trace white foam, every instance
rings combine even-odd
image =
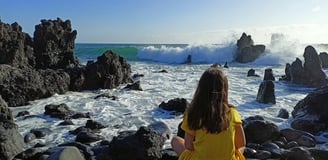
[[[87,112],[92,112],[92,119],[100,122],[108,127],[101,130],[101,135],[110,141],[119,131],[130,130],[136,130],[141,126],[148,125],[155,121],[162,121],[168,125],[172,132],[172,136],[177,133],[177,127],[181,120],[181,116],[176,116],[157,108],[162,101],[167,101],[174,98],[185,98],[190,101],[194,93],[198,81],[203,71],[210,66],[209,64],[195,65],[178,65],[158,64],[143,62],[130,62],[133,73],[145,74],[140,80],[143,91],[131,91],[121,90],[125,85],[120,86],[116,89],[78,92],[68,92],[62,95],[55,95],[49,98],[33,101],[30,105],[16,108],[12,108],[14,115],[20,110],[27,109],[33,115],[38,115],[38,118],[27,119],[17,118],[16,123],[18,124],[20,133],[24,135],[30,130],[34,128],[45,127],[54,131],[42,141],[52,145],[61,143],[67,141],[74,140],[75,136],[68,134],[68,131],[85,125],[87,118],[72,120],[76,124],[72,126],[57,126],[60,120],[48,117],[43,115],[45,105],[65,103],[74,111]],[[223,68],[229,79],[229,99],[231,103],[237,107],[243,119],[249,116],[260,115],[265,116],[279,125],[284,126],[289,125],[288,120],[284,120],[276,117],[280,108],[284,108],[291,111],[298,101],[302,99],[307,93],[308,89],[297,86],[289,85],[283,82],[275,82],[276,86],[276,94],[277,104],[273,105],[261,104],[255,101],[259,86],[266,68],[272,67],[275,75],[282,75],[284,71],[284,66],[254,66],[250,65],[244,66],[235,66],[232,64],[229,69]],[[107,93],[119,97],[116,101],[105,98],[94,99],[95,96],[102,93]],[[254,68],[261,77],[246,77],[247,72],[250,68]],[[155,73],[165,68],[169,73]],[[32,146],[38,141],[34,141],[27,146]],[[169,147],[169,141],[167,141],[165,147]]]

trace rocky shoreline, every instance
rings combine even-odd
[[[125,59],[117,55],[111,51],[107,51],[97,58],[96,62],[90,61],[85,66],[80,64],[73,51],[77,31],[72,29],[70,20],[63,21],[59,17],[55,20],[41,20],[41,24],[36,25],[33,39],[22,31],[22,27],[18,23],[8,24],[0,22],[0,132],[0,159],[34,160],[38,159],[103,160],[150,159],[167,160],[179,158],[169,149],[163,150],[164,142],[170,138],[171,133],[166,124],[160,122],[141,127],[135,131],[123,131],[110,142],[97,133],[106,126],[91,119],[90,113],[86,113],[70,110],[66,104],[53,104],[45,106],[44,114],[62,121],[59,125],[74,125],[71,119],[84,118],[90,119],[83,125],[69,132],[76,136],[75,141],[63,143],[50,148],[44,144],[38,144],[23,151],[24,146],[35,139],[41,139],[51,132],[46,128],[39,128],[31,129],[29,133],[23,136],[17,131],[17,126],[14,122],[14,118],[9,108],[28,104],[28,101],[49,97],[56,93],[60,94],[71,91],[94,90],[100,88],[109,89],[114,88],[121,84],[131,83],[126,88],[142,91],[139,81],[134,82],[130,66]],[[323,144],[328,142],[318,139],[319,135],[328,138],[327,130],[328,126],[328,110],[325,106],[328,93],[327,81],[321,67],[322,62],[312,45],[305,48],[304,55],[305,60],[304,64],[298,59],[290,65],[286,64],[286,75],[280,79],[294,83],[318,88],[309,94],[295,106],[292,113],[293,121],[290,128],[279,130],[278,126],[260,116],[249,117],[243,120],[243,125],[247,140],[246,157],[256,159],[271,159],[324,160],[328,159],[328,151],[316,148],[316,144]],[[245,63],[253,61],[264,53],[265,45],[255,45],[250,35],[243,33],[237,44],[236,62]],[[261,103],[275,103],[274,90],[274,76],[269,68],[260,87],[257,100]],[[177,98],[159,104],[160,108],[182,114],[188,105],[187,99]],[[28,118],[32,116],[27,112],[19,112],[18,118]],[[278,116],[288,118],[290,114],[282,109]],[[115,100],[117,97],[109,95],[99,95]],[[183,132],[179,127],[178,136],[184,136]]]

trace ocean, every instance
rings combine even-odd
[[[311,91],[314,89],[278,80],[284,73],[286,63],[291,63],[298,57],[303,61],[303,53],[306,45],[288,42],[266,45],[266,50],[265,54],[255,61],[247,64],[241,64],[233,61],[236,48],[235,43],[219,44],[75,44],[75,54],[83,65],[92,60],[96,60],[101,54],[110,49],[126,59],[131,66],[132,74],[143,74],[140,80],[143,91],[122,90],[127,84],[123,84],[115,89],[110,89],[88,90],[80,92],[70,92],[60,95],[56,94],[51,97],[30,102],[30,105],[12,108],[14,116],[20,111],[25,110],[36,116],[27,119],[17,118],[15,120],[19,127],[19,132],[23,135],[27,134],[31,129],[44,127],[51,129],[52,133],[45,138],[32,141],[26,148],[30,147],[37,143],[44,143],[50,145],[55,145],[76,139],[74,135],[69,134],[69,131],[85,125],[87,119],[74,119],[72,120],[75,125],[65,126],[58,126],[60,120],[43,115],[45,105],[66,103],[71,110],[75,111],[92,113],[92,119],[102,123],[108,127],[101,130],[100,135],[104,136],[107,140],[111,140],[115,136],[121,131],[130,130],[136,130],[141,126],[145,126],[157,121],[162,121],[170,128],[172,135],[176,135],[178,125],[182,119],[182,115],[163,110],[158,107],[161,102],[176,98],[185,98],[190,102],[192,98],[199,79],[204,70],[214,63],[225,64],[227,61],[229,68],[221,68],[228,77],[229,83],[229,99],[230,103],[236,106],[243,119],[251,116],[260,115],[282,128],[290,127],[290,123],[292,118],[284,119],[277,117],[279,111],[282,107],[291,113],[293,107]],[[276,79],[275,84],[275,88],[276,104],[262,104],[257,102],[256,98],[259,87],[263,79],[265,69],[272,68]],[[98,94],[106,93],[118,97],[118,101],[105,98],[94,99]],[[253,69],[261,77],[247,77],[247,73],[249,69]],[[318,53],[324,51],[328,50],[323,44],[316,48]],[[185,64],[185,62],[188,55],[191,55],[191,64]],[[328,145],[324,144],[316,147],[328,149]],[[165,144],[165,149],[170,147],[169,139]],[[169,73],[157,73],[164,69]]]

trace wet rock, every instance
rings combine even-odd
[[[27,115],[31,114],[27,111],[20,111],[22,112],[18,112],[18,115],[17,113],[16,118],[19,117],[20,117],[24,116]]]
[[[111,95],[108,93],[105,93],[98,95],[93,99],[98,99],[104,97],[104,98],[108,98],[112,100],[118,100],[118,97]]]
[[[0,97],[0,143],[0,159],[12,159],[14,156],[23,151],[24,143],[23,138],[18,131],[18,127],[17,126],[14,122],[11,110],[10,109],[7,105],[5,101]]]
[[[89,132],[81,131],[83,132],[79,132],[76,137],[75,141],[77,142],[86,143],[84,144],[98,141],[105,139],[103,136],[99,135]]]
[[[327,150],[312,148],[309,149],[309,150],[311,154],[315,160],[327,160],[328,158],[328,152]]]
[[[86,128],[90,128],[91,130],[100,129],[106,128],[106,126],[105,126],[99,122],[92,120],[87,120],[85,127]]]
[[[285,129],[280,130],[280,133],[289,141],[295,141],[300,145],[310,147],[312,147],[316,145],[315,137],[311,134],[307,132],[293,129],[289,128]]]
[[[116,137],[114,137],[110,144],[111,151],[110,151],[113,158],[113,159],[117,160],[134,159],[145,159],[143,160],[152,159],[158,159],[162,158],[162,148],[164,144],[166,138],[165,138],[161,135],[157,134],[156,132],[151,129],[147,127],[140,127],[138,131],[136,132],[129,132],[121,133]]]
[[[266,103],[270,103],[275,104],[276,103],[275,94],[275,89],[274,89],[275,87],[274,82],[270,80],[265,80],[267,81],[263,81],[260,85],[257,96],[256,100],[261,103],[268,104]]]
[[[311,153],[307,150],[301,147],[295,147],[293,148],[285,155],[287,160],[314,160],[314,159],[311,155]]]
[[[255,155],[256,158],[261,159],[266,159],[270,158],[272,154],[268,151],[262,150],[257,150],[257,151]]]
[[[144,89],[141,88],[140,81],[137,81],[131,84],[126,84],[128,85],[123,88],[125,89],[134,90],[138,91],[142,91]]]
[[[39,148],[29,148],[15,156],[15,159],[31,160],[36,160],[40,158],[41,155],[42,157],[43,151],[43,150]]]
[[[259,57],[263,54],[265,50],[265,46],[263,45],[254,45],[254,43],[250,35],[248,35],[245,33],[243,33],[239,40],[237,42],[237,52],[235,60],[238,62],[242,63],[246,63],[251,62],[258,58]]]
[[[285,119],[288,119],[289,117],[289,113],[286,109],[282,108],[279,110],[279,112],[277,116],[278,117]]]
[[[292,148],[297,147],[299,146],[297,142],[295,141],[292,141],[288,142],[285,146],[286,149],[288,149]]]
[[[34,140],[35,138],[36,140],[36,137],[34,133],[27,133],[24,137],[24,142],[27,143],[28,143]]]
[[[34,128],[36,129],[32,129],[30,132],[34,134],[36,137],[36,138],[40,138],[45,137],[45,136],[50,134],[52,131],[48,128]]]
[[[54,118],[65,119],[69,118],[72,113],[72,112],[68,107],[66,104],[63,103],[58,105],[50,104],[45,106],[45,110],[44,114],[48,115]]]
[[[122,57],[109,50],[110,51],[107,51],[97,58],[97,61],[93,63],[90,63],[86,66],[85,77],[84,89],[93,90],[101,88],[106,89],[111,89],[116,87],[120,85],[121,84],[128,83],[132,82],[131,75],[131,69],[130,64],[128,64],[126,60]]]
[[[57,125],[61,126],[72,125],[74,125],[74,123],[70,120],[68,119],[66,120],[65,120]]]
[[[255,70],[254,69],[250,69],[247,74],[247,77],[253,76],[254,77],[261,77],[257,74],[255,74]]]
[[[245,137],[246,135],[246,141],[249,143],[257,143],[261,144],[269,140],[276,139],[279,135],[280,133],[278,127],[273,123],[267,121],[259,120],[255,120],[247,123],[245,127],[244,125]]]
[[[275,81],[275,76],[274,78],[273,72],[271,68],[267,68],[269,69],[265,69],[264,80],[263,78],[264,81],[268,80]]]
[[[161,108],[165,110],[172,111],[181,112],[179,113],[184,113],[189,104],[189,103],[186,99],[182,98],[175,98],[170,100],[166,103],[167,102],[163,102],[158,106]]]

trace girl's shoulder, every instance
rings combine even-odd
[[[242,123],[241,117],[236,107],[235,107],[231,105],[230,110],[231,120],[236,123]]]

